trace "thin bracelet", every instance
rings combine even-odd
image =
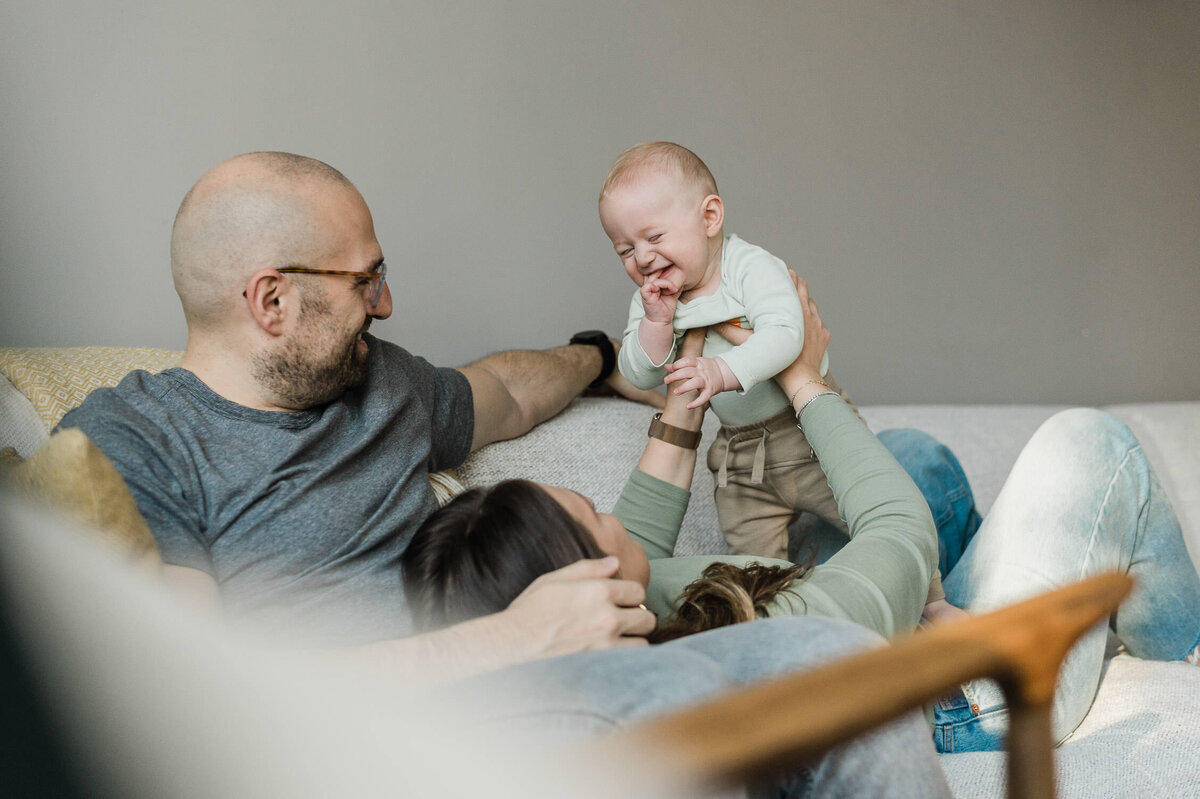
[[[818,384],[828,389],[831,388],[827,383],[820,379],[809,379],[799,387],[797,389],[789,398],[789,405],[793,405],[796,397],[804,388],[811,384]]]
[[[796,412],[797,427],[803,429],[800,424],[800,418],[805,409],[816,399],[819,397],[827,395],[840,396],[835,391],[825,391],[815,394],[804,402],[804,403]]]

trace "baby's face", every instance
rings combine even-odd
[[[696,289],[706,277],[711,256],[703,211],[704,197],[696,190],[680,185],[680,181],[667,175],[651,174],[611,191],[602,198],[599,208],[602,225],[629,275],[639,287],[655,276],[674,286],[676,294]]]

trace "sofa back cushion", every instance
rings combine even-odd
[[[39,348],[0,348],[0,372],[29,400],[49,432],[69,409],[77,407],[94,388],[116,385],[128,372],[139,369],[155,372],[180,365],[182,351],[147,348],[81,347]]]

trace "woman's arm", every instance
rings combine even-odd
[[[820,461],[853,540],[772,602],[770,616],[810,613],[852,620],[887,636],[912,629],[920,618],[937,558],[936,530],[924,499],[905,471],[856,415],[821,379],[819,367],[829,336],[803,281],[796,277],[796,287],[804,310],[805,344],[800,357],[775,378],[798,413],[798,421]],[[735,343],[744,330],[718,331]]]
[[[851,540],[827,561],[815,567],[807,578],[792,588],[807,612],[849,619],[869,627],[888,637],[914,628],[920,618],[937,560],[937,533],[927,505],[909,476],[838,395],[816,396],[801,415],[801,424],[826,474],[840,511],[849,528]],[[807,401],[796,400],[797,409]]]
[[[672,556],[677,535],[690,498],[690,488],[697,457],[697,449],[678,446],[649,436],[641,459],[632,473],[612,512],[645,550],[649,559],[668,558]],[[687,409],[687,405],[696,395],[695,391],[678,394],[669,388],[660,421],[686,431],[699,431],[705,408]],[[703,345],[704,330],[688,332],[681,343],[682,351],[698,354]]]
[[[690,489],[697,457],[697,449],[678,446],[650,436],[637,468],[646,474],[683,489]],[[690,409],[686,405],[697,396],[696,390],[679,393],[672,386],[667,389],[666,405],[662,413],[661,422],[688,431],[697,431],[701,428],[705,407]],[[705,329],[689,330],[681,342],[680,357],[698,356],[703,346]]]
[[[814,611],[851,619],[889,636],[913,628],[920,618],[937,560],[936,529],[924,498],[902,467],[846,404],[820,380],[820,359],[830,335],[820,318],[803,280],[797,278],[797,289],[805,315],[806,343],[800,358],[776,378],[792,403],[802,427],[827,476],[852,540],[796,588]],[[821,345],[810,349],[809,343],[815,340]]]

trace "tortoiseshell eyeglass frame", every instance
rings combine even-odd
[[[369,303],[372,308],[376,307],[382,295],[383,286],[387,271],[387,263],[380,263],[375,272],[365,272],[334,270],[315,269],[303,267],[287,267],[276,270],[281,273],[294,273],[320,275],[347,276],[358,278],[370,278],[370,293],[368,299]]]

